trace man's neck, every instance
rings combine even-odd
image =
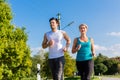
[[[55,32],[59,29],[52,29],[53,32]]]

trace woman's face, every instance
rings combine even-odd
[[[57,24],[56,20],[51,20],[50,23],[51,29],[54,29],[58,27],[58,22]]]
[[[87,32],[87,27],[85,26],[81,26],[80,28],[80,32],[83,34]]]

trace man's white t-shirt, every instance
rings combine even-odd
[[[64,56],[63,48],[62,41],[64,39],[63,36],[63,32],[65,31],[59,30],[55,31],[57,32],[50,31],[46,33],[46,36],[49,43],[50,40],[54,40],[54,45],[51,47],[49,47],[49,54],[48,58],[50,59],[57,58],[63,56]]]

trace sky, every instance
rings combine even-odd
[[[72,43],[71,41],[70,50],[71,48],[73,43],[74,38],[79,37],[80,35],[78,27],[81,23],[84,23],[88,25],[88,29],[87,36],[92,38],[94,39],[96,54],[102,53],[104,55],[109,57],[113,57],[120,56],[120,0],[8,0],[8,4],[9,3],[12,10],[13,18],[11,22],[13,24],[17,26],[18,27],[26,27],[26,31],[28,34],[28,41],[27,43],[30,47],[32,52],[31,56],[32,55],[38,54],[36,53],[43,48],[41,46],[43,39],[43,37],[45,33],[51,30],[49,24],[49,19],[52,17],[58,17],[57,14],[59,13],[61,14],[60,18],[61,16],[60,22],[61,20],[61,25],[60,27],[61,29],[71,22],[74,21],[74,23],[64,29],[67,33],[71,39]],[[70,54],[75,57],[77,55],[76,54]],[[70,51],[70,53],[71,53],[71,49]]]

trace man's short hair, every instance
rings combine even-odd
[[[59,25],[59,20],[56,18],[53,17],[49,19],[49,22],[51,22],[51,20],[55,20]]]

